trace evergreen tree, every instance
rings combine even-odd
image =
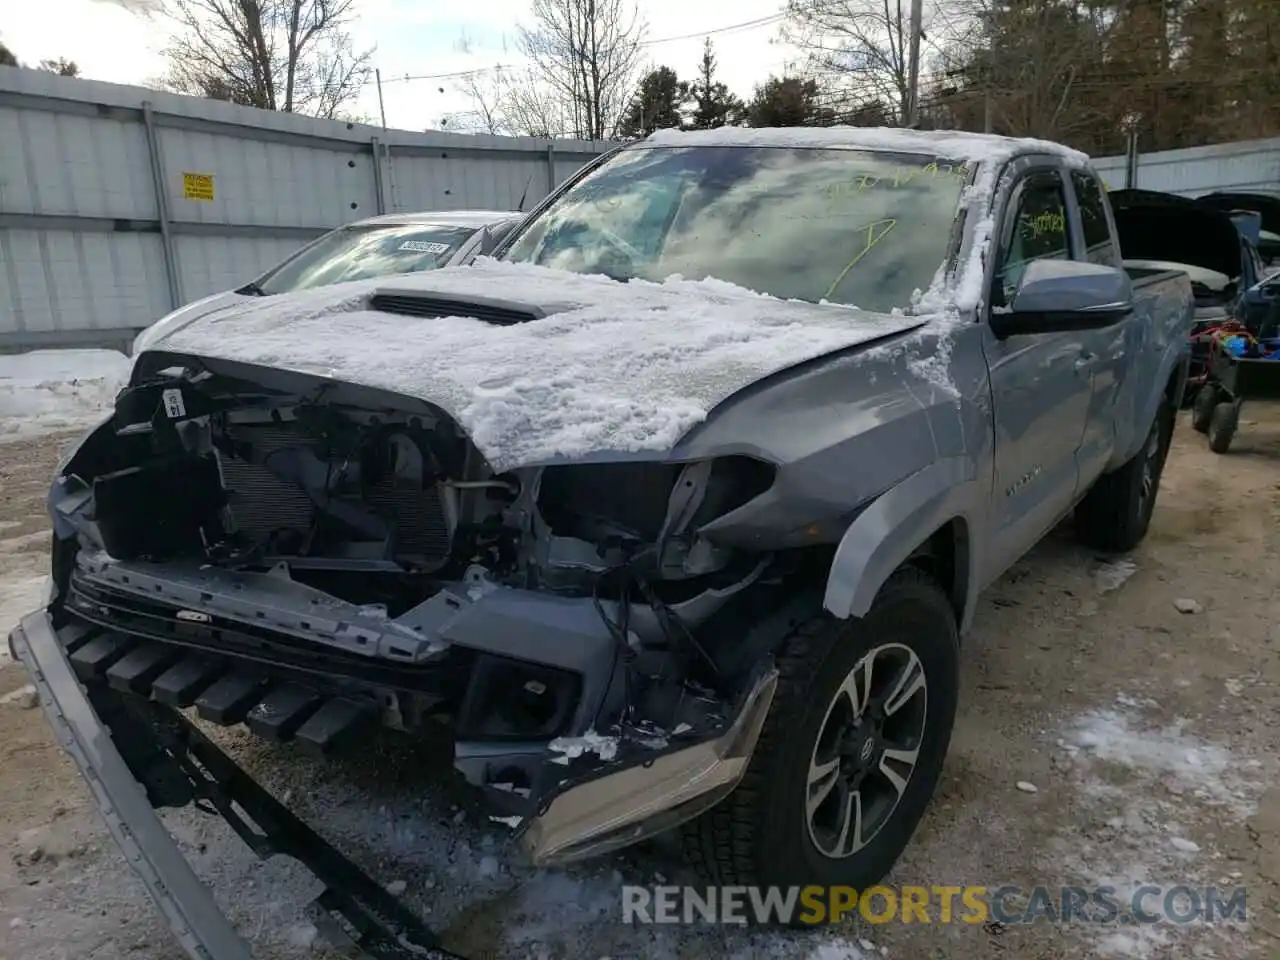
[[[746,113],[746,108],[740,98],[730,92],[725,84],[715,80],[716,61],[710,37],[705,40],[703,53],[698,70],[698,77],[689,86],[689,96],[693,103],[691,125],[697,129],[711,129],[741,123]]]
[[[620,121],[618,131],[622,139],[634,139],[647,136],[656,130],[681,126],[680,104],[688,97],[688,86],[680,81],[674,71],[670,67],[661,66],[652,70],[642,78],[637,91]]]
[[[772,77],[757,89],[747,109],[747,122],[752,127],[827,126],[834,122],[834,112],[828,107],[821,105],[818,86],[815,80],[795,77]]]

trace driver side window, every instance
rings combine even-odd
[[[1045,171],[1035,174],[1024,180],[1012,226],[996,276],[993,305],[1008,306],[1017,290],[1023,274],[1032,261],[1043,259],[1070,259],[1070,247],[1065,192],[1061,176],[1056,172]]]

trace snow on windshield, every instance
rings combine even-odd
[[[779,148],[711,147],[689,149],[635,148],[624,151],[570,189],[514,245],[503,259],[616,278],[660,281],[673,274],[694,280],[711,277],[784,299],[837,302],[883,313],[909,307],[915,291],[926,288],[948,257],[959,200],[970,171],[963,163],[930,155]]]

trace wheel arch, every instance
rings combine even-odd
[[[979,545],[975,521],[980,509],[982,493],[975,463],[963,457],[939,460],[903,480],[871,503],[850,525],[838,545],[828,573],[823,605],[833,615],[842,619],[865,616],[887,579],[906,562],[921,566],[938,580],[950,598],[961,633],[970,625],[977,594]]]

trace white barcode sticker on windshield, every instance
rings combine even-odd
[[[185,403],[180,389],[170,388],[162,391],[162,400],[167,416],[171,419],[181,418],[186,416]]]
[[[433,254],[442,254],[450,250],[449,245],[443,243],[423,241],[407,240],[400,245],[399,250],[404,251],[419,252]]]

